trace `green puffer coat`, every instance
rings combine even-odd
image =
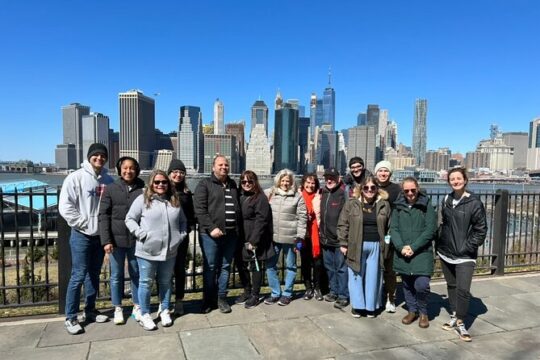
[[[416,202],[410,207],[403,195],[399,197],[394,204],[395,208],[392,212],[390,228],[391,241],[395,248],[393,264],[394,271],[400,274],[413,275],[420,275],[431,276],[433,272],[434,257],[432,243],[436,236],[437,224],[437,215],[426,194],[420,192]],[[415,254],[411,257],[406,257],[401,254],[402,248],[408,244]]]

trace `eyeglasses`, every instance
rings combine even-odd
[[[241,183],[243,185],[249,184],[252,185],[254,184],[254,181],[252,180],[242,180]]]
[[[407,194],[409,193],[414,194],[418,193],[417,192],[417,189],[403,189],[403,192]]]
[[[167,185],[170,183],[166,180],[154,180],[153,183],[155,185]]]
[[[362,187],[363,191],[371,191],[373,192],[377,190],[377,186],[376,185],[372,185],[370,186],[366,185]]]

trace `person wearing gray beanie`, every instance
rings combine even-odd
[[[384,281],[383,296],[387,298],[385,309],[387,313],[396,313],[395,299],[396,287],[396,275],[393,269],[393,244],[384,244],[383,258],[384,256],[384,270],[383,277]],[[388,194],[388,202],[390,203],[392,210],[394,207],[394,203],[401,192],[401,188],[399,184],[394,183],[390,181],[393,169],[392,165],[389,161],[385,160],[377,163],[374,170],[375,175],[379,188],[385,190]]]

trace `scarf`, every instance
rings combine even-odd
[[[313,206],[313,200],[316,194],[315,192],[310,194],[303,190],[302,195],[305,201],[308,215],[307,230],[308,228],[308,237],[311,238],[312,246],[312,254],[313,258],[317,258],[321,255],[319,236],[319,230]]]

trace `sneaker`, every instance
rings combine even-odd
[[[349,305],[349,301],[347,299],[341,298],[339,299],[337,299],[334,303],[334,307],[338,309],[342,309]]]
[[[97,309],[93,309],[93,310],[86,311],[81,315],[79,320],[82,322],[89,322],[104,323],[108,321],[109,320],[108,316],[101,314]]]
[[[157,329],[157,327],[154,321],[149,313],[142,315],[139,322],[139,323],[144,329],[145,330],[149,331]]]
[[[366,311],[366,317],[369,318],[375,318],[376,316],[374,311]]]
[[[266,298],[265,297],[264,303],[268,305],[272,305],[276,303],[280,300],[280,297],[276,297],[270,296]]]
[[[247,300],[251,298],[250,292],[244,291],[244,293],[243,293],[235,300],[235,304],[245,304]]]
[[[395,313],[396,311],[396,307],[395,303],[388,301],[386,303],[385,310],[386,312],[391,313]]]
[[[171,318],[169,309],[165,309],[163,310],[162,310],[159,316],[163,327],[167,327],[171,326],[173,322]]]
[[[467,342],[471,342],[472,340],[471,336],[470,335],[467,330],[466,331],[465,324],[461,321],[457,322],[456,323],[455,330],[458,335],[459,335],[460,339]]]
[[[449,321],[442,325],[442,327],[443,329],[448,331],[453,330],[456,326],[457,321],[457,317],[453,315],[451,315],[451,317]]]
[[[278,305],[282,306],[286,306],[289,305],[292,300],[292,298],[288,296],[281,296],[278,301]]]
[[[303,299],[306,300],[311,300],[314,296],[314,291],[311,289],[307,289],[305,293],[304,294]]]
[[[226,298],[222,297],[218,298],[218,307],[221,313],[229,313],[232,311],[230,306],[227,301]]]
[[[333,293],[329,293],[324,296],[324,300],[328,302],[335,302],[338,298],[339,297],[335,294]]]
[[[314,291],[314,298],[318,301],[323,301],[324,299],[323,295],[322,294],[321,290],[316,288]]]
[[[203,314],[207,314],[211,312],[213,310],[218,308],[218,306],[216,302],[215,301],[209,302],[203,300],[201,311]]]
[[[178,316],[180,316],[184,314],[184,310],[183,301],[181,300],[177,300],[175,303],[174,310],[174,314]]]
[[[80,325],[78,320],[76,319],[66,319],[64,324],[67,331],[70,335],[75,335],[83,333],[84,331],[83,327]]]
[[[139,305],[134,305],[133,308],[131,316],[135,321],[140,322],[142,317],[142,313],[141,309]]]
[[[259,296],[252,295],[245,303],[244,306],[247,310],[256,306],[260,303]]]
[[[115,325],[119,325],[124,324],[125,320],[124,321],[123,311],[122,307],[118,306],[115,307],[115,308],[113,321]]]
[[[355,318],[360,318],[362,315],[361,311],[353,308],[351,308],[351,315]]]

